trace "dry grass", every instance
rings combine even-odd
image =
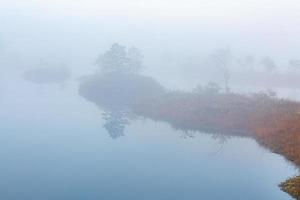
[[[251,137],[256,139],[260,144],[274,152],[282,155],[287,159],[300,167],[300,103],[287,100],[280,99],[264,94],[243,95],[230,93],[226,94],[222,93],[212,94],[200,93],[202,94],[179,92],[172,92],[147,102],[141,102],[133,107],[136,113],[153,119],[165,121],[180,129],[203,131],[225,135],[233,135]],[[300,191],[299,176],[294,179],[291,179],[282,185],[283,190],[291,194],[293,197],[300,198]]]

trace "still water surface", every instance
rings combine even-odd
[[[291,197],[280,191],[277,184],[289,177],[296,174],[295,168],[280,156],[269,152],[258,145],[253,140],[244,138],[228,138],[224,141],[202,133],[195,133],[193,137],[186,137],[183,132],[175,130],[166,123],[139,119],[132,121],[125,128],[123,136],[113,140],[103,127],[104,122],[100,110],[95,106],[77,95],[76,87],[61,88],[54,86],[34,86],[27,83],[22,83],[22,87],[11,88],[11,90],[3,90],[0,102],[1,113],[0,118],[2,122],[0,129],[1,136],[0,145],[1,162],[0,169],[0,199],[7,200],[107,200],[132,200],[136,199],[151,200],[221,200],[287,200]]]

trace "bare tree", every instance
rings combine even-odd
[[[294,70],[299,70],[300,68],[300,60],[296,59],[293,59],[289,60],[289,69]]]
[[[231,76],[229,68],[231,63],[231,58],[232,60],[230,49],[218,49],[211,55],[214,65],[219,69],[222,74],[224,83],[225,91],[226,93],[230,92],[229,81]]]
[[[253,69],[253,67],[255,63],[255,58],[252,56],[248,56],[241,58],[237,61],[240,66],[247,69]]]
[[[274,72],[277,68],[277,67],[274,61],[269,57],[264,57],[261,61],[261,63],[267,71],[272,72]]]

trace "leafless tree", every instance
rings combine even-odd
[[[211,55],[214,65],[219,69],[222,74],[224,83],[225,91],[226,93],[230,92],[229,82],[231,77],[230,70],[229,68],[231,63],[231,58],[232,60],[230,49],[218,49]]]
[[[264,57],[261,61],[261,63],[267,71],[272,72],[274,72],[277,68],[277,67],[274,61],[269,57]]]

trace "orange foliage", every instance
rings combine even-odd
[[[140,115],[148,117],[157,120],[165,121],[180,129],[189,130],[195,130],[221,134],[226,135],[232,135],[252,137],[256,139],[259,143],[274,152],[282,155],[286,158],[294,163],[299,167],[300,165],[300,103],[276,98],[265,94],[243,95],[231,93],[226,93],[204,94],[181,92],[171,92],[147,102],[141,102],[134,107],[135,112]]]

